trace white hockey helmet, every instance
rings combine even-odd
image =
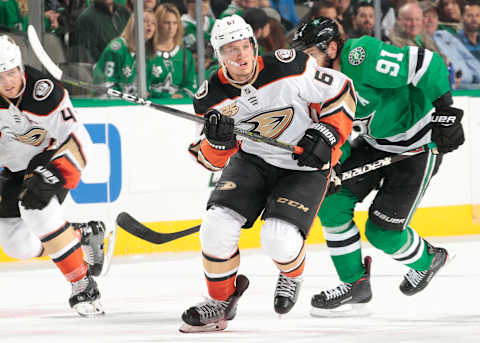
[[[4,72],[12,69],[18,67],[23,70],[22,58],[21,51],[19,47],[10,37],[6,35],[2,35],[0,38],[0,72]]]
[[[220,48],[225,45],[232,42],[249,38],[253,40],[255,46],[257,45],[256,40],[251,26],[245,22],[243,18],[235,14],[234,15],[225,17],[221,19],[217,19],[214,24],[211,34],[211,37],[210,41],[214,49],[218,56],[220,56]]]

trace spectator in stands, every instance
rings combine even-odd
[[[187,10],[185,5],[184,4],[184,0],[159,0],[160,4],[165,3],[169,3],[174,5],[178,10],[180,14],[181,15],[187,13]]]
[[[448,31],[440,29],[438,24],[439,22],[438,8],[434,3],[429,0],[423,0],[419,4],[423,11],[425,32],[432,36],[441,54],[445,57],[447,65],[451,66],[452,70],[451,81],[451,85],[453,89],[476,89],[480,88],[480,61],[477,61],[473,55],[469,52],[459,39],[458,39]]]
[[[346,32],[350,31],[352,28],[352,24],[350,19],[351,17],[351,0],[334,0],[334,3],[337,10],[337,22],[339,22],[343,27]]]
[[[103,52],[98,62],[94,68],[94,82],[102,85],[106,87],[115,89],[124,93],[137,95],[136,70],[136,49],[135,26],[134,14],[132,14],[121,35],[110,42]],[[155,14],[150,9],[145,9],[144,16],[144,27],[145,49],[146,59],[153,58],[156,44],[158,40],[157,33],[157,22]]]
[[[70,35],[76,31],[76,24],[78,17],[82,11],[88,7],[88,2],[84,0],[45,0],[45,7],[46,15],[51,12],[58,14],[57,20],[58,22],[58,26],[55,31],[55,33],[61,40],[65,47],[70,47]]]
[[[197,83],[196,70],[193,56],[191,52],[182,46],[183,30],[180,14],[177,8],[173,5],[169,3],[163,3],[157,9],[155,13],[158,24],[158,35],[159,39],[154,57],[149,63],[148,68],[150,81],[151,97],[156,98],[178,98],[193,97],[197,87]]]
[[[197,32],[196,9],[196,4],[195,0],[185,0],[185,5],[187,9],[187,13],[181,16],[181,20],[184,32],[183,37],[183,43],[185,47],[194,53],[196,52],[197,44]],[[208,46],[210,39],[210,35],[215,19],[208,16],[209,6],[209,0],[202,0],[203,31],[204,35],[204,42],[206,47]]]
[[[439,29],[446,30],[455,35],[461,27],[461,23],[463,10],[464,6],[464,0],[438,0],[439,20]]]
[[[361,1],[353,6],[352,17],[352,22],[351,29],[347,30],[347,34],[348,38],[358,38],[364,35],[374,36],[375,14],[375,9],[372,2]]]
[[[309,11],[306,18],[302,18],[302,22],[308,23],[317,18],[322,17],[326,17],[332,19],[336,19],[338,15],[337,8],[333,2],[329,0],[317,0],[319,1],[314,1],[312,6]]]
[[[19,31],[24,31],[23,26],[23,16],[18,3],[17,0],[4,0],[0,2],[0,25],[11,29],[15,29]]]
[[[251,26],[258,44],[258,55],[263,55],[265,52],[264,48],[261,43],[262,40],[270,35],[270,26],[266,12],[259,8],[250,8],[244,11],[243,16],[245,22]]]
[[[143,0],[144,10],[148,10],[155,11],[159,4],[159,0]],[[131,12],[134,12],[134,2],[137,0],[128,0],[125,5],[127,9]]]
[[[418,46],[437,52],[439,52],[432,38],[428,34],[424,34],[423,17],[422,9],[420,7],[417,2],[411,2],[405,4],[399,8],[397,21],[389,37],[392,44],[399,47],[410,46]]]
[[[234,14],[236,14],[243,17],[243,13],[246,9],[251,8],[256,8],[258,4],[256,0],[232,0],[232,1],[228,7],[222,12],[218,18],[220,19],[226,16],[230,16]]]
[[[278,49],[283,49],[288,47],[286,34],[284,29],[281,23],[281,16],[277,11],[269,7],[265,7],[261,9],[263,9],[267,15],[270,28],[270,34],[266,37],[260,40],[259,44],[263,46],[265,52],[269,52],[274,51]]]
[[[271,8],[271,5],[270,0],[257,0],[257,7],[260,8]]]
[[[72,57],[76,60],[81,62],[96,63],[109,42],[122,33],[130,16],[130,12],[123,6],[115,4],[113,0],[94,0],[94,3],[81,13],[77,22],[77,31],[73,34],[72,41],[72,45],[76,50],[76,56]]]
[[[398,15],[398,11],[400,7],[409,2],[417,2],[417,0],[382,0],[382,4],[381,8],[382,12],[381,25],[382,30],[384,31],[386,36],[389,36],[396,22],[396,19]]]
[[[475,58],[480,61],[480,38],[479,34],[480,26],[480,0],[471,0],[465,5],[463,13],[463,29],[458,32],[458,37]]]
[[[282,19],[282,24],[285,28],[288,31],[294,28],[300,21],[296,14],[295,1],[293,0],[270,0],[271,7],[279,12]]]
[[[218,18],[221,14],[227,8],[231,1],[229,0],[210,0],[210,6],[213,14],[215,18]]]

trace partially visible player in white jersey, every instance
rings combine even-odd
[[[223,170],[222,175],[210,197],[200,231],[203,265],[210,299],[186,310],[181,317],[185,323],[179,330],[186,332],[221,330],[226,328],[226,322],[235,316],[238,298],[248,285],[248,278],[237,274],[240,262],[238,243],[242,228],[250,228],[260,215],[265,221],[261,230],[261,244],[279,270],[273,301],[274,310],[281,315],[288,313],[294,305],[298,296],[305,264],[305,240],[324,196],[332,169],[341,155],[339,148],[349,136],[356,107],[355,93],[351,80],[340,72],[319,67],[314,59],[303,53],[292,50],[278,50],[269,55],[258,56],[257,45],[252,29],[241,17],[234,15],[215,21],[211,42],[222,68],[200,87],[194,99],[195,113],[206,118],[201,140],[189,148],[191,152],[203,166],[212,171]],[[237,140],[233,127],[240,128],[302,147],[303,154],[293,154],[286,150],[250,140]]]
[[[62,203],[69,191],[76,187],[87,161],[86,156],[92,143],[84,126],[78,119],[65,89],[37,70],[23,65],[20,49],[10,37],[3,34],[0,38],[0,164],[3,168],[0,175],[0,244],[5,253],[13,258],[24,259],[48,255],[72,285],[72,293],[68,304],[81,315],[92,316],[104,313],[99,301],[100,295],[96,283],[92,277],[99,275],[104,261],[103,246],[105,227],[102,222],[78,223],[75,228],[64,217]],[[85,249],[85,259],[81,248]]]

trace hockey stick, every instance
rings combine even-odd
[[[432,150],[433,154],[439,154],[435,143],[432,142],[419,148],[402,153],[384,157],[375,161],[367,163],[361,166],[345,171],[341,173],[341,181],[345,181],[367,173],[403,160],[408,158],[422,153],[428,150]]]
[[[123,99],[129,102],[137,104],[144,105],[163,112],[192,121],[203,124],[205,118],[166,106],[153,103],[151,101],[121,92],[113,89],[92,84],[63,75],[63,71],[54,63],[42,47],[35,29],[32,25],[29,25],[27,32],[29,42],[35,54],[41,63],[54,78],[65,83],[75,86],[87,89],[92,89],[104,92],[111,96]],[[238,128],[235,128],[234,131],[237,135],[248,138],[252,140],[264,143],[290,151],[296,154],[303,154],[303,148],[301,147],[282,142],[272,138],[263,136],[259,134]]]
[[[169,242],[186,236],[195,233],[199,231],[200,225],[191,228],[176,232],[170,233],[162,233],[154,231],[142,224],[126,212],[121,212],[117,217],[116,221],[119,226],[126,231],[135,236],[139,238],[154,244],[161,244]]]

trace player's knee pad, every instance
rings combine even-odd
[[[349,223],[353,219],[354,209],[358,199],[355,195],[345,188],[338,193],[333,194],[325,198],[322,204],[318,213],[318,216],[322,224],[323,225],[329,227],[337,227]]]
[[[42,237],[47,235],[61,228],[65,225],[66,220],[64,219],[63,212],[61,205],[56,197],[53,197],[49,203],[46,207],[40,210],[26,210],[23,206],[19,206],[20,210],[21,217],[26,224],[32,231],[38,237]]]
[[[207,212],[205,217],[202,222],[199,233],[202,250],[204,253],[210,256],[220,258],[229,258],[238,250],[238,243],[242,226],[246,223],[246,219],[235,211],[225,207],[213,206]]]
[[[402,231],[385,229],[380,227],[368,219],[366,223],[365,235],[369,242],[375,247],[387,253],[391,253],[395,251],[400,247],[401,243],[401,235],[405,233]]]
[[[22,259],[26,259],[39,256],[43,249],[40,239],[35,235],[21,218],[0,218],[0,245],[7,255],[13,258]]]
[[[304,240],[298,228],[294,225],[283,220],[275,218],[267,218],[261,230],[261,245],[270,257],[275,261],[281,263],[290,262],[297,258],[304,244]]]

